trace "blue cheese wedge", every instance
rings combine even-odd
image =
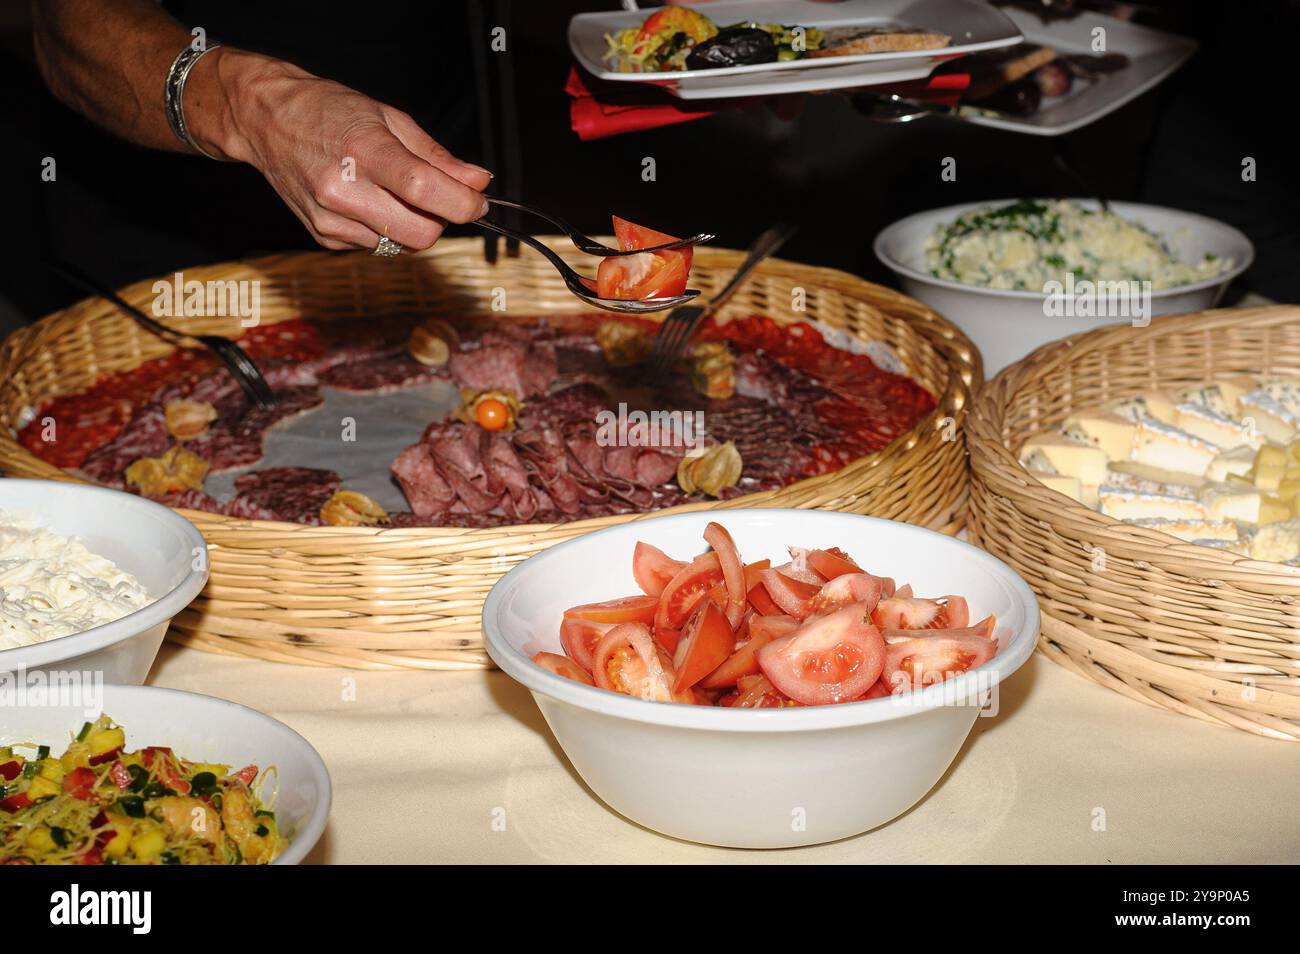
[[[1154,420],[1170,425],[1175,425],[1178,401],[1166,391],[1149,391],[1131,398],[1111,404],[1108,410],[1135,423],[1146,420]]]
[[[1120,520],[1131,521],[1146,519],[1191,520],[1204,520],[1207,516],[1207,509],[1198,499],[1181,496],[1138,491],[1103,485],[1099,491],[1099,501],[1101,512]]]
[[[1188,542],[1207,540],[1214,540],[1226,542],[1235,542],[1239,540],[1239,533],[1236,525],[1230,522],[1192,521],[1155,518],[1130,521],[1133,525],[1166,533]]]
[[[1262,495],[1255,487],[1239,483],[1216,483],[1207,485],[1202,491],[1201,500],[1205,509],[1207,518],[1213,521],[1231,520],[1254,524],[1259,522]]]
[[[1143,419],[1138,422],[1135,433],[1132,460],[1165,470],[1181,472],[1203,477],[1211,462],[1221,452],[1218,447],[1175,427],[1156,420]]]
[[[1022,465],[1028,469],[1077,478],[1081,485],[1099,486],[1105,480],[1107,461],[1106,455],[1101,449],[1058,434],[1048,434],[1033,438],[1023,445],[1020,458]]]
[[[1199,498],[1201,482],[1196,485],[1182,482],[1186,479],[1197,480],[1189,475],[1182,475],[1134,464],[1127,462],[1113,462],[1108,466],[1107,487],[1142,493],[1157,494],[1195,500]]]
[[[1095,411],[1076,414],[1066,420],[1062,428],[1064,434],[1072,439],[1098,447],[1103,450],[1109,460],[1126,460],[1130,457],[1136,425],[1133,421],[1109,411]]]
[[[1175,394],[1179,401],[1204,405],[1217,413],[1230,418],[1240,418],[1238,399],[1246,393],[1257,389],[1259,385],[1254,378],[1243,376],[1211,382],[1204,385],[1184,389]]]
[[[1274,377],[1261,382],[1259,389],[1263,391],[1276,402],[1285,408],[1293,415],[1300,417],[1300,378],[1288,377]]]
[[[1229,476],[1246,477],[1251,471],[1254,465],[1256,457],[1256,449],[1249,445],[1244,445],[1233,449],[1221,452],[1210,464],[1205,475],[1207,480],[1220,483],[1228,480]]]
[[[1257,447],[1263,442],[1257,432],[1240,421],[1220,413],[1204,405],[1192,403],[1177,404],[1175,426],[1186,432],[1220,448],[1231,449],[1244,445]]]
[[[1300,429],[1300,416],[1292,412],[1276,400],[1262,388],[1242,396],[1239,401],[1240,412],[1244,423],[1252,425],[1254,430],[1270,441],[1284,445],[1289,443]]]
[[[1252,559],[1275,562],[1286,562],[1300,558],[1300,518],[1288,521],[1261,526],[1249,536],[1249,554]]]

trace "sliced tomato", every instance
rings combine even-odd
[[[68,772],[62,780],[63,791],[74,798],[86,801],[93,801],[93,792],[97,779],[96,773],[88,767],[77,767]]]
[[[126,790],[131,784],[133,780],[131,775],[124,763],[119,760],[114,762],[110,769],[109,774],[113,782],[122,790]]]
[[[897,596],[882,600],[873,612],[873,620],[881,629],[901,629],[906,630],[960,628],[969,625],[969,608],[963,597],[945,597],[940,600],[920,599],[911,597],[901,598]]]
[[[531,660],[542,668],[561,676],[588,685],[594,685],[594,680],[587,670],[582,667],[572,659],[566,656],[547,652],[538,652]]]
[[[694,702],[694,696],[688,692],[675,694],[671,689],[676,677],[671,661],[655,644],[649,629],[642,623],[633,622],[621,624],[611,629],[596,647],[593,674],[596,686],[651,701],[668,702]]]
[[[871,623],[869,614],[861,606],[852,605],[809,620],[793,634],[773,641],[758,652],[760,668],[775,687],[795,701],[808,705],[830,704],[852,700],[864,694],[880,676],[885,664],[885,642],[879,630]]]
[[[865,694],[861,698],[862,701],[891,696],[891,689],[886,683],[883,677],[878,679]]]
[[[598,623],[582,619],[564,618],[560,628],[561,643],[568,656],[584,669],[591,673],[594,666],[594,651],[601,638],[616,624]]]
[[[712,599],[706,599],[693,615],[682,632],[682,636],[673,659],[676,675],[672,688],[674,692],[680,692],[695,685],[720,666],[732,653],[735,647],[735,638],[732,628],[723,612]]]
[[[0,780],[11,781],[19,776],[22,771],[22,764],[16,760],[9,760],[0,765]]]
[[[712,588],[724,580],[717,553],[709,552],[696,558],[673,577],[660,596],[654,620],[656,636],[662,631],[680,629],[694,609]]]
[[[990,637],[993,629],[993,616],[974,626],[960,629],[931,630],[922,632],[899,630],[885,632],[886,658],[882,680],[895,692],[902,692],[943,682],[952,676],[979,666],[991,659],[997,650],[997,642]]]
[[[808,558],[810,551],[804,548],[796,547],[788,547],[792,559],[789,563],[776,568],[784,575],[790,578],[819,586],[825,582],[826,578],[809,565]]]
[[[898,587],[892,595],[892,597],[900,599],[909,599],[913,597],[913,590],[910,584],[905,584],[904,586]]]
[[[747,590],[744,567],[734,540],[726,529],[716,522],[710,522],[706,527],[703,535],[706,542],[711,546],[718,557],[722,571],[728,597],[725,609],[725,615],[730,627],[734,629],[743,617],[747,601]]]
[[[762,571],[761,578],[767,593],[782,612],[802,619],[812,612],[811,600],[821,589],[822,584],[802,581],[789,576],[779,568],[775,568]]]
[[[762,675],[742,677],[737,687],[738,691],[735,700],[730,704],[737,708],[769,708],[797,706],[799,703],[791,699],[773,686],[769,679]]]
[[[767,616],[783,615],[781,610],[771,598],[761,581],[759,582],[750,587],[747,596],[749,603],[758,614]]]
[[[693,249],[687,248],[616,257],[603,258],[598,268],[596,283],[597,294],[606,298],[633,300],[680,295],[685,291],[693,256]],[[623,251],[651,248],[676,241],[676,237],[640,226],[614,216],[614,230]]]
[[[799,620],[790,616],[754,616],[749,620],[749,638],[742,644],[719,666],[704,679],[699,685],[707,689],[723,688],[736,685],[741,678],[758,674],[760,670],[757,652],[774,639],[790,635],[802,625]]]
[[[0,811],[8,813],[15,813],[30,806],[32,801],[28,794],[24,792],[8,796],[0,800]]]
[[[600,623],[615,624],[627,622],[640,622],[648,624],[653,621],[658,600],[655,596],[638,594],[631,596],[600,602],[576,606],[564,611],[564,617]]]
[[[882,579],[863,572],[856,572],[839,575],[828,581],[808,602],[811,615],[820,615],[853,604],[864,604],[865,612],[870,613],[880,601],[882,593]]]
[[[839,576],[852,573],[862,573],[862,569],[855,563],[838,547],[824,550],[811,550],[807,552],[806,560],[809,566],[827,580],[831,580]]]
[[[656,597],[660,596],[670,580],[686,566],[685,562],[673,559],[654,546],[643,542],[638,542],[634,548],[633,559],[633,575],[639,587],[648,595]]]

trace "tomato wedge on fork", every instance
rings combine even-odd
[[[685,292],[693,255],[692,247],[601,259],[597,272],[596,291],[600,297],[627,300],[677,296]],[[613,216],[615,234],[623,251],[651,248],[677,241],[676,237],[640,226]]]

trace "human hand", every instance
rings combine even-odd
[[[234,49],[214,49],[195,68],[210,67],[205,75],[193,75],[186,91],[186,118],[193,135],[206,152],[255,165],[322,247],[333,249],[361,248],[373,250],[383,235],[411,250],[426,249],[436,242],[448,222],[465,223],[479,219],[488,209],[482,192],[492,180],[490,172],[459,160],[425,133],[408,115],[338,83],[317,77],[282,61]]]

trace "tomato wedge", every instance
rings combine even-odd
[[[870,615],[862,605],[852,605],[809,620],[793,634],[773,641],[761,649],[758,654],[761,670],[778,690],[798,702],[808,705],[832,704],[852,700],[863,695],[880,676],[884,668],[886,647],[881,633],[870,621]]]
[[[561,642],[566,654],[589,673],[593,670],[595,647],[607,632],[616,624],[592,622],[588,620],[573,618],[564,618],[561,624],[560,630]]]
[[[596,647],[593,674],[596,686],[651,701],[694,703],[694,696],[687,690],[683,693],[674,693],[671,687],[676,678],[671,661],[654,643],[649,629],[643,623],[633,622],[619,625],[610,630]]]
[[[710,522],[706,527],[703,535],[706,542],[711,546],[718,557],[722,571],[728,597],[725,609],[726,618],[731,628],[736,628],[744,614],[747,601],[747,589],[745,575],[745,569],[734,541],[726,529],[716,522]]]
[[[735,637],[726,617],[713,599],[706,599],[691,617],[682,633],[682,637],[673,660],[677,675],[672,686],[674,692],[678,693],[695,685],[720,666],[732,653],[735,647]]]
[[[633,576],[639,587],[649,596],[658,597],[673,577],[688,565],[682,561],[672,559],[656,547],[639,541],[634,548],[633,559]]]
[[[903,630],[885,632],[886,650],[885,666],[881,679],[896,693],[940,683],[954,675],[978,667],[993,657],[997,649],[997,641],[991,638],[995,618],[991,616],[972,627],[919,632]]]
[[[839,576],[852,573],[862,573],[862,569],[856,564],[838,547],[825,550],[811,550],[807,552],[806,560],[809,566],[827,580],[831,580]]]
[[[810,615],[820,615],[848,605],[859,604],[866,604],[866,612],[870,613],[880,601],[883,588],[882,579],[863,572],[841,574],[827,582],[809,601]]]
[[[783,615],[781,610],[771,598],[761,581],[752,585],[747,594],[748,602],[758,614],[766,616]]]
[[[737,697],[729,704],[736,708],[772,708],[798,706],[799,704],[776,689],[766,677],[761,675],[743,677],[737,687]]]
[[[799,620],[790,616],[756,616],[749,620],[749,639],[741,645],[719,666],[697,685],[707,689],[717,689],[736,685],[741,678],[758,674],[760,670],[757,654],[760,649],[774,639],[790,635],[802,625]]]
[[[86,767],[77,767],[68,772],[62,780],[62,787],[64,792],[75,798],[86,801],[93,801],[93,792],[97,779],[96,772]]]
[[[649,623],[653,621],[658,601],[656,597],[645,595],[636,595],[616,599],[572,607],[564,611],[565,618],[586,620],[592,622],[614,624],[629,622],[638,622]]]
[[[716,553],[710,552],[696,558],[675,575],[665,588],[659,599],[654,621],[656,635],[663,631],[680,629],[695,608],[714,586],[723,581],[723,573]]]
[[[693,255],[692,248],[687,248],[616,257],[603,258],[597,270],[596,291],[599,296],[614,299],[633,300],[680,295],[685,291]],[[675,242],[676,237],[635,225],[614,216],[614,231],[624,252]]]
[[[547,652],[539,652],[532,658],[533,662],[542,668],[561,676],[588,685],[595,685],[594,681],[591,675],[575,661],[566,656]]]
[[[778,568],[761,571],[761,579],[768,594],[782,612],[803,619],[812,613],[811,601],[820,591],[821,585],[792,578]]]
[[[907,630],[961,628],[969,625],[969,609],[965,598],[951,596],[936,600],[912,598],[901,598],[896,595],[879,603],[873,612],[873,620],[879,628]]]

